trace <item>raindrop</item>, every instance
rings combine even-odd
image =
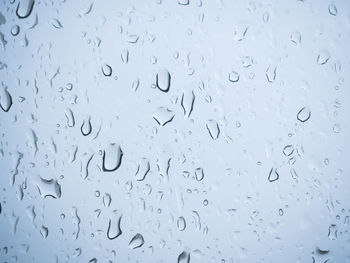
[[[138,233],[130,240],[129,244],[129,248],[134,249],[138,248],[142,246],[143,246],[144,242],[144,239],[142,235]]]
[[[61,23],[58,19],[53,19],[52,25],[57,29],[59,29],[63,28],[63,27]]]
[[[110,194],[106,193],[105,193],[103,197],[103,203],[105,207],[109,207],[111,203],[112,199]]]
[[[31,13],[33,9],[34,4],[34,0],[20,0],[18,3],[17,7],[16,12],[17,17],[21,19],[27,18]]]
[[[121,58],[122,62],[126,64],[128,63],[129,55],[129,51],[125,49],[126,50],[123,50],[121,54]]]
[[[196,168],[195,171],[195,176],[197,181],[202,181],[204,177],[204,173],[203,168],[199,167],[200,168]]]
[[[47,227],[46,227],[42,225],[40,229],[40,233],[43,238],[46,239],[48,235],[48,231],[49,232]]]
[[[47,180],[40,177],[38,182],[36,184],[40,194],[43,198],[50,197],[56,198],[60,198],[61,196],[61,185],[56,181],[58,180],[51,179]]]
[[[334,124],[333,128],[333,132],[336,133],[340,133],[341,131],[341,126],[338,124]]]
[[[160,107],[153,113],[153,117],[154,119],[160,126],[164,126],[168,123],[172,121],[175,115],[172,111],[165,107]]]
[[[158,88],[160,90],[164,92],[168,92],[170,87],[171,77],[169,71],[165,69],[160,69],[162,70],[159,70],[156,76],[156,85]]]
[[[328,9],[329,14],[333,16],[336,16],[338,12],[336,5],[334,3],[330,3],[332,4],[329,4]]]
[[[207,129],[212,139],[214,140],[218,139],[220,132],[220,131],[217,121],[213,120],[208,120],[206,126]]]
[[[295,31],[293,32],[292,32],[290,37],[291,41],[292,42],[296,45],[299,45],[301,42],[301,36],[300,32],[296,31]]]
[[[114,214],[114,216],[109,219],[109,222],[107,232],[107,238],[110,240],[112,240],[116,238],[122,234],[122,231],[120,226],[122,217],[122,215]]]
[[[297,114],[297,119],[301,122],[306,122],[311,116],[311,110],[307,107],[303,107]]]
[[[102,162],[102,168],[104,172],[112,172],[116,170],[120,167],[122,161],[123,153],[119,144],[114,143],[110,143],[104,151],[103,153]]]
[[[128,35],[126,41],[129,43],[133,43],[131,44],[136,43],[137,43],[137,42],[139,38],[139,36],[134,34],[130,35]]]
[[[12,26],[11,30],[11,34],[14,36],[17,36],[18,35],[20,31],[20,27],[17,25],[13,25],[15,26]]]
[[[337,238],[338,233],[337,228],[338,227],[334,224],[333,224],[329,226],[328,234],[328,238],[331,240],[336,240]]]
[[[87,136],[91,133],[92,129],[91,120],[90,121],[90,116],[86,117],[83,121],[83,122],[81,126],[81,132],[83,136]]]
[[[110,65],[106,64],[104,64],[101,68],[102,72],[104,76],[109,77],[112,75],[112,67]]]
[[[3,87],[3,85],[0,89],[0,105],[1,109],[5,112],[8,112],[10,109],[12,105],[12,98],[10,94],[7,89],[7,87]]]
[[[272,83],[273,82],[275,81],[276,77],[276,67],[271,65],[270,64],[266,71],[266,75],[268,82]]]
[[[187,251],[183,251],[178,257],[177,263],[190,263],[190,253],[186,252]]]
[[[183,5],[189,5],[189,0],[178,0],[178,4],[181,5],[185,6]]]
[[[186,227],[186,222],[184,217],[180,216],[177,220],[177,227],[179,231],[184,231]]]
[[[140,162],[138,164],[137,170],[135,176],[137,181],[143,181],[150,170],[150,163],[148,159],[146,158],[142,158]]]
[[[270,172],[269,173],[268,180],[271,182],[273,182],[279,179],[279,174],[277,170],[278,169],[271,168]]]
[[[240,77],[238,73],[235,71],[231,71],[229,74],[229,81],[235,83],[233,82],[238,82]]]
[[[321,65],[323,65],[327,63],[330,58],[330,54],[328,50],[324,49],[320,51],[317,57],[317,63]]]
[[[192,89],[190,93],[190,91],[185,91],[182,96],[181,101],[181,105],[183,109],[184,113],[184,116],[188,118],[191,114],[193,110],[194,100],[195,102],[195,96],[193,91]]]
[[[283,150],[283,154],[286,156],[290,156],[294,151],[294,149],[293,145],[286,145]]]
[[[73,113],[71,109],[67,108],[65,114],[67,121],[67,126],[70,127],[74,127],[75,123],[75,119]]]

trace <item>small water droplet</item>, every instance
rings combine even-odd
[[[184,217],[180,216],[177,220],[177,227],[179,231],[184,231],[186,228],[186,222]]]
[[[177,263],[190,263],[190,253],[185,251],[183,251],[178,257]]]
[[[332,4],[329,4],[328,9],[330,15],[335,16],[337,15],[338,11],[336,5],[334,3],[330,3]]]
[[[188,5],[189,5],[189,0],[178,0],[178,4],[183,6]]]
[[[317,57],[317,63],[321,65],[323,65],[327,63],[330,58],[330,54],[328,50],[324,49],[320,51]]]
[[[237,82],[239,81],[240,75],[235,71],[231,71],[229,74],[229,81],[235,83],[233,82]]]
[[[137,181],[143,181],[145,178],[147,174],[150,170],[150,163],[148,159],[146,158],[142,158],[140,162],[138,164],[137,170],[135,176]]]
[[[338,233],[337,226],[334,224],[333,224],[329,226],[328,237],[331,240],[336,240],[337,238]]]
[[[310,119],[311,115],[311,111],[310,108],[306,107],[303,107],[297,114],[297,119],[301,122],[305,122]]]
[[[129,248],[134,249],[138,248],[142,246],[143,246],[144,242],[144,239],[142,235],[138,233],[130,240],[129,244]]]
[[[12,105],[12,98],[10,94],[7,89],[7,87],[2,86],[0,89],[0,105],[1,109],[5,112],[8,112],[10,109]]]
[[[271,182],[273,182],[279,179],[279,174],[277,170],[278,169],[271,168],[270,172],[269,173],[268,180]]]
[[[207,129],[212,139],[214,140],[218,139],[220,132],[219,126],[217,122],[218,121],[212,120],[208,120],[206,126]]]
[[[286,156],[290,156],[294,151],[294,149],[293,145],[286,145],[283,150],[283,154]]]
[[[104,64],[101,68],[102,72],[104,76],[109,77],[112,75],[112,67],[110,65],[106,64]]]
[[[40,194],[43,198],[50,197],[57,199],[55,198],[60,198],[61,196],[61,185],[56,181],[58,180],[50,179],[45,179],[40,177],[37,183],[36,184]]]
[[[195,171],[195,176],[197,181],[199,181],[203,180],[204,176],[204,172],[203,168],[199,167],[200,168],[196,168]]]
[[[17,25],[13,25],[15,26],[12,26],[11,30],[11,34],[14,36],[17,36],[18,35],[20,31],[20,27]]]
[[[83,136],[87,136],[91,133],[92,129],[91,120],[90,121],[90,116],[87,116],[83,121],[82,125],[81,126],[81,132]]]

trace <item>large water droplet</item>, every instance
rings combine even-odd
[[[159,89],[160,90],[164,92],[168,92],[170,87],[171,77],[169,71],[165,69],[160,69],[162,70],[159,70],[156,76],[156,85]]]
[[[56,198],[60,198],[61,196],[61,187],[57,180],[51,179],[47,180],[40,177],[37,183],[36,184],[40,194],[43,198],[50,197]]]
[[[34,3],[36,1],[32,0],[20,0],[18,3],[17,7],[16,12],[17,17],[21,19],[27,18],[31,13],[33,9]]]
[[[115,239],[116,238],[122,234],[122,231],[120,226],[121,222],[122,216],[121,214],[114,213],[114,214],[109,220],[109,222],[107,232],[107,238],[111,240]]]
[[[110,143],[103,153],[102,163],[102,167],[103,171],[108,172],[112,172],[116,170],[120,167],[122,161],[123,153],[119,144],[114,143]]]
[[[8,112],[10,109],[12,105],[12,98],[10,94],[7,89],[7,87],[3,87],[3,85],[0,89],[0,105],[1,109],[5,112]]]
[[[144,242],[144,239],[142,235],[138,233],[131,239],[131,241],[129,243],[129,248],[134,249],[138,248],[142,246],[143,246]]]

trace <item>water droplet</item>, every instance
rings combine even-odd
[[[165,126],[166,124],[171,122],[173,119],[175,115],[172,111],[165,107],[160,107],[153,113],[153,117],[157,123],[161,126]]]
[[[185,118],[186,116],[188,119],[192,112],[195,99],[195,96],[193,90],[189,91],[185,91],[182,96],[181,103],[182,109],[183,107],[184,114]]]
[[[204,172],[203,168],[199,167],[200,168],[196,168],[195,171],[195,176],[197,181],[199,181],[203,180],[204,176]]]
[[[283,150],[283,154],[286,156],[290,156],[294,151],[294,149],[293,145],[286,145]]]
[[[328,9],[330,15],[335,16],[337,15],[338,11],[336,5],[334,3],[330,3],[332,4],[329,4]]]
[[[333,128],[333,132],[336,133],[340,133],[341,131],[341,126],[338,124],[334,124]]]
[[[52,197],[56,199],[61,197],[61,187],[57,180],[51,179],[44,179],[40,177],[37,183],[36,184],[40,194],[43,198],[50,197]]]
[[[317,57],[317,63],[321,65],[323,65],[327,63],[330,58],[330,54],[328,50],[324,49],[320,51]]]
[[[160,90],[164,92],[168,92],[170,87],[171,77],[170,73],[166,69],[163,69],[159,70],[156,76],[156,85],[158,88]]]
[[[297,114],[297,119],[301,122],[306,122],[311,116],[311,112],[310,108],[306,107],[303,107]]]
[[[102,72],[104,76],[109,77],[112,75],[112,67],[110,65],[106,64],[104,64],[101,68]]]
[[[331,240],[336,240],[337,238],[338,233],[337,226],[334,224],[333,224],[329,226],[328,237]]]
[[[233,82],[238,82],[240,77],[238,73],[235,71],[231,71],[229,74],[229,81],[235,83]]]
[[[270,172],[269,173],[268,180],[271,182],[273,182],[279,179],[279,174],[277,170],[278,169],[271,168]]]
[[[126,41],[129,43],[133,44],[138,42],[139,36],[134,34],[130,34],[132,35],[128,35]]]
[[[296,45],[299,45],[301,42],[301,35],[299,31],[294,31],[293,33],[292,31],[290,38],[292,42]]]
[[[284,215],[283,209],[279,209],[279,215],[282,216],[283,216],[283,213]]]
[[[143,181],[145,178],[147,174],[150,170],[150,163],[148,159],[146,158],[142,158],[140,162],[138,164],[137,170],[135,176],[137,181]]]
[[[31,13],[33,9],[34,3],[36,1],[32,0],[20,0],[18,3],[17,7],[16,12],[17,17],[21,19],[27,18]]]
[[[83,121],[83,122],[81,126],[81,132],[83,136],[87,136],[91,133],[92,129],[91,120],[90,121],[90,116],[86,117]]]
[[[184,231],[186,228],[186,222],[184,217],[180,216],[177,220],[177,227],[179,231]]]
[[[67,126],[70,127],[74,127],[75,125],[75,119],[73,113],[71,109],[67,108],[65,112],[65,114],[67,121]]]
[[[178,4],[181,5],[186,6],[184,5],[189,5],[189,0],[178,0]]]
[[[105,207],[109,207],[111,203],[112,199],[110,194],[106,193],[105,193],[103,197],[103,203]]]
[[[133,91],[137,91],[138,88],[140,83],[140,81],[138,78],[134,80],[132,84],[132,89]]]
[[[120,226],[122,217],[122,215],[120,214],[115,213],[109,220],[109,222],[107,232],[107,238],[110,240],[112,240],[116,238],[122,234],[122,231]]]
[[[7,87],[2,86],[0,89],[0,105],[1,109],[5,112],[8,112],[10,109],[12,105],[12,98],[10,94],[7,89]]]
[[[190,263],[190,253],[186,252],[187,251],[183,251],[178,257],[177,263]]]
[[[48,235],[48,231],[49,232],[47,227],[46,227],[42,225],[40,229],[40,233],[43,238],[46,239]]]
[[[269,82],[271,83],[275,81],[276,77],[276,67],[271,65],[270,64],[266,71],[266,77],[268,81]]]
[[[126,64],[128,63],[129,55],[129,51],[125,49],[124,49],[121,54],[121,58],[122,62]]]
[[[54,18],[52,22],[52,24],[56,29],[60,29],[63,28],[63,27],[60,21],[59,20]]]
[[[18,35],[20,31],[20,27],[17,25],[13,25],[15,26],[12,26],[11,30],[11,34],[14,36],[17,36]]]
[[[122,161],[123,153],[119,144],[114,143],[110,143],[104,151],[103,153],[102,162],[102,168],[104,172],[112,172],[116,170],[120,167]]]
[[[138,248],[142,246],[143,246],[144,242],[144,239],[142,235],[138,233],[131,239],[131,241],[129,243],[129,248],[134,249]]]
[[[219,126],[217,122],[218,121],[212,120],[208,120],[206,126],[207,129],[212,139],[214,140],[218,139],[220,132]]]

